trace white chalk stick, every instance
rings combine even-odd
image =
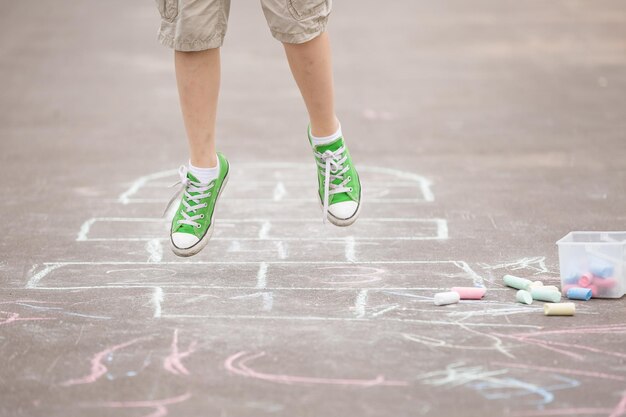
[[[444,292],[435,294],[434,299],[434,304],[438,306],[452,304],[460,302],[460,296],[458,292],[451,291],[449,292]]]

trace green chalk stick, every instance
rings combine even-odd
[[[528,305],[532,304],[533,300],[531,293],[525,290],[518,290],[516,294],[516,300],[521,303],[528,304]]]
[[[545,289],[541,287],[531,288],[531,295],[534,300],[546,301],[549,302],[558,303],[561,299],[561,293],[550,289]]]
[[[529,281],[531,280],[510,275],[505,275],[503,278],[505,284],[510,287],[523,290],[528,290],[533,281]]]

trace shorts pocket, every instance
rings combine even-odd
[[[162,18],[170,22],[176,18],[178,14],[178,0],[156,0],[159,12]]]
[[[288,8],[293,18],[299,21],[315,16],[326,16],[329,14],[331,7],[331,0],[288,0]]]

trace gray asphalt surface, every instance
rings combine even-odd
[[[472,1],[416,2],[336,1],[331,23],[339,115],[366,192],[361,219],[347,231],[323,225],[315,194],[314,165],[306,138],[306,114],[279,44],[270,37],[259,4],[233,1],[229,30],[223,52],[223,81],[219,113],[218,144],[234,168],[217,213],[215,237],[200,255],[183,261],[167,248],[167,224],[160,218],[186,151],[170,52],[155,41],[159,18],[153,2],[24,0],[0,4],[0,187],[0,407],[1,416],[510,416],[626,416],[626,313],[624,299],[578,302],[575,317],[543,317],[541,302],[528,307],[514,303],[515,291],[502,287],[501,276],[508,273],[559,284],[557,240],[572,230],[626,230],[626,4],[622,1]],[[433,294],[453,286],[486,285],[486,299],[444,307],[432,306]]]

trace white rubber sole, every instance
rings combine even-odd
[[[229,161],[229,170],[225,177],[220,190],[217,197],[216,202],[213,213],[213,219],[211,219],[211,224],[209,228],[203,237],[196,244],[189,248],[179,248],[175,246],[171,238],[171,233],[170,236],[170,246],[174,254],[180,257],[189,257],[195,255],[201,251],[205,247],[212,236],[214,228],[214,219],[218,204],[222,193],[228,182],[230,171],[232,167]]]
[[[341,227],[346,227],[352,225],[358,219],[360,212],[363,199],[363,194],[362,189],[359,198],[359,200],[356,212],[349,218],[343,219],[336,217],[329,212],[327,214],[327,218],[329,222],[336,226]],[[319,195],[320,194],[316,193],[320,207],[323,211],[323,202],[319,199]]]

